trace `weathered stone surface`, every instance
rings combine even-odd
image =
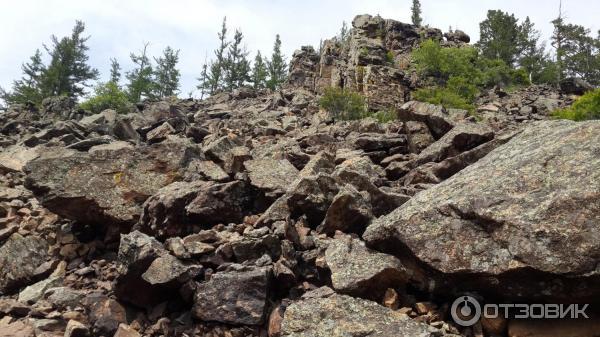
[[[358,336],[381,337],[423,337],[444,336],[442,332],[425,324],[411,320],[408,316],[392,310],[370,301],[337,294],[326,298],[309,298],[293,303],[286,309],[281,328],[281,337],[318,337],[322,336],[335,337]]]
[[[523,296],[546,295],[560,296],[573,281],[577,286],[568,290],[569,297],[590,296],[600,290],[591,280],[587,284],[586,279],[598,277],[600,227],[600,211],[598,207],[600,152],[600,122],[595,121],[578,123],[566,121],[537,122],[504,145],[497,148],[482,159],[445,181],[417,195],[392,213],[373,222],[363,236],[371,246],[401,254],[403,246],[419,260],[435,270],[450,275],[473,275],[472,283],[483,282],[486,276],[500,277],[500,281],[493,281],[488,290],[508,287]],[[549,287],[547,280],[563,277],[562,286]],[[546,275],[546,282],[537,282]]]
[[[189,161],[194,158],[198,157],[199,153],[195,146],[186,140],[174,138],[161,143],[132,149],[126,148],[108,149],[91,153],[80,153],[33,160],[26,167],[27,173],[26,186],[34,192],[43,205],[55,213],[67,218],[91,224],[107,225],[112,224],[133,224],[138,219],[142,203],[162,187],[180,178]]]
[[[25,286],[33,282],[36,275],[36,268],[44,262],[48,254],[48,243],[42,238],[35,236],[30,236],[24,237],[17,233],[9,237],[7,241],[0,247],[0,282],[0,294],[7,294],[13,292],[20,287]]]
[[[365,247],[365,243],[358,239],[354,239],[349,236],[343,236],[329,241],[325,256],[325,260],[331,272],[332,285],[336,291],[350,295],[370,298],[378,301],[389,287],[401,287],[408,279],[408,272],[399,259],[393,256],[377,252]]]
[[[586,92],[594,89],[594,86],[584,80],[580,78],[572,77],[561,80],[560,84],[560,88],[563,93],[570,94],[582,95]]]
[[[361,234],[366,228],[373,216],[371,206],[370,195],[366,192],[359,192],[356,188],[348,184],[341,188],[334,198],[326,213],[324,220],[317,228],[317,232],[329,234],[334,234],[336,230],[348,233],[351,232]]]
[[[201,269],[199,266],[191,265],[187,265],[178,260],[177,258],[168,254],[158,257],[153,261],[145,272],[141,275],[142,279],[152,285],[164,285],[175,282],[184,283],[190,279],[198,275]]]
[[[455,125],[457,120],[460,120],[466,118],[468,112],[457,110],[446,110],[441,106],[415,101],[410,101],[401,106],[398,112],[398,118],[403,121],[413,121],[424,122],[429,128],[434,138],[439,139]]]
[[[281,195],[288,189],[291,184],[297,177],[299,171],[287,160],[263,159],[247,160],[244,164],[247,170],[252,185],[270,195],[276,196]]]
[[[193,315],[197,318],[204,321],[215,321],[232,324],[260,325],[264,322],[266,311],[268,290],[270,285],[272,272],[270,268],[259,267],[245,268],[240,266],[239,270],[234,270],[215,273],[208,281],[198,284],[193,311]]]
[[[36,335],[33,326],[22,321],[17,321],[4,325],[0,325],[0,337],[35,337]]]

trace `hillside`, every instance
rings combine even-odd
[[[596,336],[600,326],[595,312],[600,298],[600,122],[555,120],[551,112],[568,106],[588,88],[575,81],[558,89],[548,85],[484,88],[476,97],[472,111],[416,101],[414,95],[431,81],[410,66],[413,51],[427,39],[437,40],[442,48],[466,46],[471,39],[461,31],[446,32],[363,14],[354,19],[347,40],[324,40],[320,52],[305,46],[293,54],[287,80],[280,90],[242,88],[216,93],[203,100],[171,98],[140,101],[129,114],[108,109],[93,115],[65,97],[46,98],[40,108],[16,103],[0,115],[0,336],[116,336],[277,336],[288,337],[381,336]],[[451,314],[452,302],[466,294],[482,303],[538,303],[589,304],[588,319],[535,321],[485,317],[463,327]],[[365,103],[364,119],[344,120],[321,106],[331,87],[361,95]]]

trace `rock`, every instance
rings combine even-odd
[[[306,215],[309,223],[315,227],[319,225],[323,220],[330,205],[339,189],[334,179],[330,176],[324,174],[320,174],[316,176],[301,177],[291,186],[284,197],[287,204],[287,209],[293,217],[297,217],[301,215]],[[271,211],[272,206],[267,212]]]
[[[142,275],[142,279],[152,285],[167,285],[171,283],[178,283],[182,284],[186,282],[199,274],[201,267],[193,265],[186,265],[180,261],[175,257],[171,255],[164,255],[155,259],[148,268]]]
[[[24,146],[18,145],[14,145],[3,149],[0,153],[0,172],[21,172],[27,163],[36,158],[40,156],[40,148],[37,147],[33,148],[29,148]]]
[[[589,83],[583,79],[575,77],[568,77],[560,81],[560,89],[563,93],[568,94],[582,95],[589,91],[594,90],[594,86]]]
[[[427,126],[424,122],[408,121],[405,124],[404,130],[407,135],[408,146],[408,150],[412,153],[419,153],[430,145],[435,141],[429,130]]]
[[[27,287],[20,292],[18,297],[19,301],[25,303],[32,304],[36,302],[41,299],[44,294],[48,289],[60,286],[63,281],[61,277],[52,277],[52,276],[44,280],[38,282]]]
[[[337,294],[326,298],[308,298],[293,303],[286,309],[281,328],[281,337],[300,337],[321,336],[336,337],[351,336],[406,337],[421,336],[425,337],[444,336],[442,332],[425,324],[411,320],[407,315],[394,311],[370,301]]]
[[[259,325],[263,323],[266,316],[267,294],[270,284],[272,272],[270,268],[252,267],[253,268],[220,272],[213,274],[209,280],[198,284],[193,309],[193,315],[197,318],[204,321],[214,321],[231,324]]]
[[[153,143],[162,141],[162,140],[166,139],[167,136],[176,133],[176,131],[168,122],[164,122],[164,123],[148,132],[146,135],[146,139],[149,143]]]
[[[129,326],[125,324],[120,324],[118,328],[113,337],[141,337],[140,333],[139,333],[135,330]]]
[[[268,195],[273,196],[279,196],[283,194],[297,177],[298,171],[288,160],[260,159],[256,159],[243,162],[246,168],[252,185],[263,191]]]
[[[131,225],[136,222],[140,212],[142,203],[161,188],[180,178],[190,160],[199,155],[197,149],[185,139],[171,139],[162,143],[131,149],[127,148],[107,149],[90,153],[78,153],[71,155],[59,155],[52,158],[42,158],[31,161],[27,166],[26,187],[32,190],[44,206],[58,215],[85,223],[107,226],[113,224]]]
[[[51,96],[43,99],[41,105],[41,115],[46,119],[60,119],[64,120],[73,119],[77,119],[77,114],[74,110],[75,105],[75,101],[73,99],[66,96]]]
[[[4,325],[0,323],[0,337],[36,337],[34,329],[31,325],[26,323],[22,321],[17,321]]]
[[[410,101],[401,106],[398,112],[398,118],[402,121],[413,121],[422,122],[426,124],[434,138],[439,139],[455,125],[457,120],[466,118],[467,112],[453,111],[454,114],[440,106],[416,101]]]
[[[456,42],[469,43],[470,41],[470,36],[461,30],[453,30],[455,31],[450,31],[446,33],[444,33],[444,37],[450,42]]]
[[[589,298],[600,291],[595,281],[597,274],[598,229],[595,224],[600,223],[600,212],[596,206],[600,161],[598,151],[600,122],[547,121],[535,123],[503,145],[442,183],[418,194],[405,204],[390,214],[374,221],[362,236],[369,245],[402,257],[412,254],[422,263],[443,274],[446,281],[439,284],[461,282],[460,288],[504,294],[518,294],[526,298],[565,296],[568,292],[568,299]],[[464,277],[470,278],[470,282],[456,281]]]
[[[21,317],[25,316],[32,310],[29,306],[13,299],[0,299],[0,313],[2,316],[11,315],[9,316]]]
[[[323,221],[316,230],[321,233],[325,233],[330,235],[334,234],[337,230],[347,233],[355,233],[362,234],[373,217],[370,200],[370,195],[366,192],[359,192],[356,188],[348,184],[340,188],[337,195],[333,198],[332,202],[327,211]]]
[[[113,335],[118,328],[120,324],[128,322],[125,308],[118,302],[103,295],[94,294],[93,296],[88,295],[84,301],[84,303],[88,308],[90,322],[92,326],[92,336],[98,336],[102,335],[109,336]]]
[[[85,295],[85,294],[80,291],[72,289],[68,287],[54,287],[56,288],[51,288],[45,291],[43,296],[45,300],[52,304],[56,308],[64,309],[69,308],[73,309],[79,305],[81,300]]]
[[[189,168],[189,172],[194,173],[199,173],[204,179],[220,182],[224,182],[230,179],[229,175],[219,166],[213,162],[208,160],[204,161],[195,161],[190,164]]]
[[[35,279],[36,275],[36,268],[44,262],[48,255],[48,244],[44,239],[32,235],[24,237],[17,233],[11,235],[8,239],[0,248],[0,279],[0,294],[9,294],[22,287],[32,283]]]
[[[206,156],[218,163],[222,163],[226,161],[230,156],[230,151],[235,147],[239,145],[235,141],[232,137],[226,136],[222,137],[207,143],[203,148],[203,151]]]
[[[65,332],[64,337],[88,337],[90,336],[90,332],[88,327],[80,322],[73,320],[69,320],[65,329]]]
[[[399,259],[392,256],[374,251],[365,247],[364,243],[360,240],[345,236],[330,241],[325,252],[325,260],[330,270],[333,287],[338,292],[356,296],[379,300],[388,288],[401,286],[408,278],[408,272]]]

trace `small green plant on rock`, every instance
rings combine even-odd
[[[98,113],[106,109],[113,109],[120,113],[126,113],[130,112],[133,106],[129,101],[126,93],[118,87],[120,86],[110,80],[109,82],[99,84],[94,90],[94,95],[80,104],[80,108],[94,113]]]
[[[367,116],[366,102],[363,96],[356,92],[341,88],[335,87],[326,88],[323,95],[320,99],[319,102],[320,107],[331,113],[334,119],[339,120],[354,120],[363,118]]]
[[[600,89],[596,89],[585,94],[575,101],[575,103],[570,107],[563,109],[556,110],[553,114],[554,117],[560,119],[565,119],[577,121],[597,119],[600,119]]]

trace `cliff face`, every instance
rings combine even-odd
[[[455,45],[469,42],[469,36],[459,31],[443,35],[439,29],[420,27],[377,16],[359,15],[353,21],[349,35],[343,42],[338,38],[325,40],[321,46],[320,54],[311,47],[303,47],[294,53],[290,66],[290,77],[288,86],[294,88],[303,88],[316,93],[322,93],[324,89],[331,86],[351,89],[360,93],[366,97],[370,107],[375,110],[381,110],[399,107],[403,103],[410,100],[410,91],[416,87],[417,76],[409,71],[410,60],[409,54],[423,39],[433,39],[439,41],[444,45]]]
[[[597,303],[599,294],[600,233],[598,200],[600,124],[592,121],[580,123],[548,120],[550,110],[570,104],[572,98],[547,87],[534,86],[510,93],[497,89],[486,92],[477,101],[478,120],[464,111],[408,100],[418,80],[407,68],[408,53],[425,36],[443,40],[441,32],[365,15],[355,18],[348,42],[325,41],[320,55],[306,46],[294,54],[289,83],[279,92],[242,88],[201,100],[168,99],[140,104],[136,113],[119,114],[111,110],[84,116],[70,102],[49,99],[39,114],[28,107],[14,107],[0,115],[0,336],[288,336],[537,336],[594,336],[599,329],[597,317],[574,324],[550,321],[542,325],[517,319],[479,319],[470,327],[461,326],[450,316],[452,300],[467,293],[484,303],[528,302]],[[336,121],[318,106],[318,96],[328,85],[354,89],[365,95],[371,106],[397,109],[397,118],[384,124],[370,118],[354,121]],[[446,35],[444,44],[465,44],[469,38],[457,31]]]

